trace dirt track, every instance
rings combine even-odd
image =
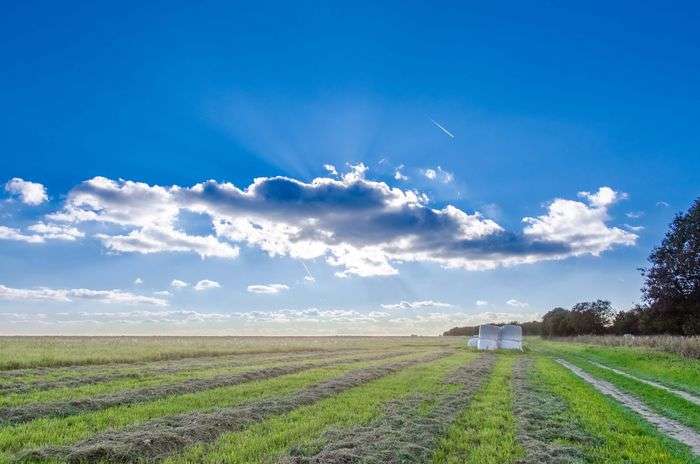
[[[555,360],[568,369],[602,393],[618,401],[641,416],[647,421],[652,424],[663,433],[676,440],[687,445],[692,449],[693,453],[700,456],[700,434],[674,420],[662,416],[652,411],[641,401],[635,397],[623,392],[608,382],[597,379],[578,367],[562,359]]]

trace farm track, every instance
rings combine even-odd
[[[568,369],[580,378],[591,385],[597,390],[603,394],[614,399],[639,415],[663,433],[672,438],[690,447],[693,452],[696,456],[700,456],[700,434],[676,421],[660,415],[652,411],[641,401],[637,398],[623,392],[609,382],[598,379],[589,374],[582,369],[562,359],[556,359],[557,362]]]
[[[15,407],[0,408],[0,425],[17,424],[47,417],[63,417],[89,411],[94,411],[112,407],[146,402],[162,397],[196,392],[272,378],[295,373],[310,369],[357,362],[382,360],[400,356],[406,353],[400,352],[389,352],[371,356],[326,360],[322,362],[298,364],[265,368],[233,374],[221,375],[207,379],[189,379],[176,383],[136,389],[124,390],[113,394],[96,396],[73,400],[36,403]]]
[[[59,447],[48,447],[24,453],[18,460],[28,462],[43,460],[78,462],[153,462],[194,444],[212,442],[224,433],[242,430],[251,425],[272,416],[279,415],[397,372],[408,367],[437,360],[450,355],[454,351],[438,351],[418,358],[354,370],[334,379],[315,384],[289,395],[252,402],[244,405],[207,412],[195,412],[163,417],[130,427],[98,434],[71,446]]]
[[[700,406],[700,397],[699,397],[687,392],[671,388],[665,385],[652,381],[640,378],[628,373],[591,360],[586,360],[590,363],[602,369],[608,370],[620,375],[665,391],[684,399],[699,406]]]
[[[334,464],[369,463],[416,463],[427,462],[432,454],[440,436],[443,435],[454,419],[469,403],[475,392],[480,388],[491,371],[495,362],[495,356],[491,354],[485,354],[458,369],[443,380],[445,384],[459,384],[459,390],[454,393],[444,394],[437,398],[425,394],[413,395],[388,403],[382,416],[368,425],[342,429],[332,429],[327,432],[315,450],[308,453],[292,453],[279,459],[279,464]],[[420,411],[430,401],[437,402],[427,413]]]
[[[37,379],[26,381],[19,381],[0,384],[0,393],[9,394],[22,393],[32,391],[42,391],[61,388],[73,388],[85,385],[131,379],[138,380],[147,379],[153,375],[164,374],[174,374],[186,371],[194,372],[216,368],[233,367],[269,363],[276,361],[289,361],[327,358],[331,356],[369,353],[377,351],[351,350],[339,350],[325,353],[313,352],[298,355],[294,354],[284,357],[267,355],[263,357],[223,359],[219,358],[186,362],[179,361],[171,362],[163,366],[154,366],[147,364],[139,369],[131,367],[121,372],[101,369],[96,373],[84,372],[75,373],[51,380]]]
[[[531,378],[532,358],[521,358],[514,367],[513,383],[515,396],[514,411],[518,428],[518,439],[525,451],[525,457],[519,460],[518,464],[550,464],[586,461],[580,449],[566,443],[586,444],[593,443],[593,438],[583,431],[583,427],[572,418],[565,415],[568,409],[567,404],[560,398],[533,383]]]

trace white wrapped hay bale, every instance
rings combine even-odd
[[[499,327],[494,325],[488,324],[484,324],[479,327],[479,335],[477,345],[478,350],[494,350],[499,348],[499,339],[500,331]]]
[[[514,350],[518,350],[522,351],[522,330],[521,326],[517,325],[509,325],[511,324],[501,327],[500,336],[500,348],[505,349]]]
[[[467,344],[469,348],[470,347],[473,348],[477,348],[478,346],[478,342],[479,338],[477,337],[470,337]]]

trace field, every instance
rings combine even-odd
[[[700,463],[700,360],[644,347],[613,346],[527,339],[525,353],[504,352],[486,353],[469,350],[461,337],[196,338],[156,337],[72,338],[0,337],[0,463],[11,462],[333,463]]]

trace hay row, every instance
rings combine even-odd
[[[45,459],[73,462],[152,462],[177,452],[192,444],[212,442],[224,433],[238,431],[272,416],[282,414],[380,378],[417,364],[437,360],[452,353],[441,351],[417,358],[385,365],[368,367],[349,372],[339,377],[310,386],[290,395],[253,402],[244,405],[207,412],[194,412],[160,418],[128,428],[101,433],[68,447],[49,447],[28,452],[18,458],[21,462]]]
[[[428,462],[438,443],[439,438],[443,436],[455,418],[470,402],[474,394],[484,382],[493,368],[495,356],[491,354],[484,354],[477,359],[458,369],[445,379],[444,383],[460,385],[459,389],[456,393],[444,394],[437,398],[437,404],[426,413],[422,409],[427,401],[435,401],[434,397],[425,394],[413,395],[388,403],[383,415],[375,421],[367,425],[340,429],[332,429],[326,432],[320,442],[306,450],[300,449],[293,450],[286,456],[279,459],[278,464],[325,464],[380,463],[419,463]]]
[[[333,365],[386,359],[399,356],[403,353],[390,352],[368,357],[357,357],[353,358],[328,360],[320,363],[305,363],[265,368],[256,370],[233,374],[226,374],[207,379],[189,379],[173,384],[162,385],[121,391],[116,393],[72,400],[28,404],[21,406],[0,408],[0,425],[16,424],[47,417],[63,417],[78,414],[84,412],[105,409],[110,407],[147,402],[161,397],[192,393],[259,380],[263,380],[295,373],[314,368],[319,368]]]

